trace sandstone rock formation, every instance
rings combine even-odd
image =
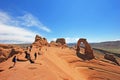
[[[114,56],[115,55],[110,54],[106,54],[105,53],[104,58],[113,62],[117,64],[118,66],[119,64]]]
[[[83,56],[87,59],[92,59],[96,57],[93,55],[93,51],[91,47],[87,41],[85,40],[87,39],[82,38],[78,40],[77,45],[77,49],[76,50],[78,54],[80,51],[80,47],[81,41],[85,46],[85,52]]]
[[[52,46],[58,46],[58,43],[54,42],[56,41],[51,41],[49,45]]]
[[[48,46],[50,44],[48,43],[46,38],[42,38],[41,36],[37,35],[36,34],[35,40],[31,45],[27,47],[26,51],[30,54],[31,60],[32,62],[33,60],[32,59],[34,58],[34,54],[36,53],[40,53],[39,52],[43,46]]]
[[[41,47],[44,46],[48,45],[47,39],[45,38],[40,37],[42,36],[36,35],[35,40],[32,45],[35,46]]]
[[[65,39],[63,38],[58,38],[56,41],[56,43],[61,43],[63,45],[67,44],[66,43]]]
[[[6,60],[11,57],[15,54],[21,53],[23,51],[20,47],[11,45],[4,44],[0,44],[0,62],[4,61],[5,60]]]
[[[43,46],[48,44],[46,40],[46,39],[39,37],[41,36],[36,36],[35,42],[29,47],[23,50],[21,48],[8,45],[2,45],[0,48],[0,52],[2,55],[0,54],[1,59],[2,58],[10,56],[16,54],[17,58],[17,63],[15,67],[11,68],[9,67],[11,67],[13,63],[12,61],[12,57],[6,60],[5,62],[1,63],[0,64],[0,80],[21,80],[21,76],[22,78],[22,80],[40,80],[38,79],[45,80],[112,80],[119,80],[120,78],[120,67],[116,65],[114,65],[108,62],[114,61],[115,63],[115,59],[114,56],[108,56],[107,54],[107,59],[109,60],[103,59],[104,54],[100,51],[94,51],[94,54],[93,56],[93,51],[91,47],[86,40],[87,39],[79,39],[77,44],[75,48],[69,48],[61,49],[61,46],[65,45],[67,43],[63,44],[58,41],[58,43],[54,42],[56,41],[51,41],[50,45],[52,45],[56,47]],[[25,58],[26,54],[25,56],[24,51],[27,51],[30,55],[30,59]],[[78,58],[76,55],[76,51],[74,50],[77,50],[77,53],[84,58],[88,61],[84,61],[82,58]],[[36,60],[35,61],[34,53],[37,53],[35,52],[40,52],[40,56],[39,53]],[[35,62],[35,64],[30,64],[31,61]],[[83,49],[84,49],[83,52],[85,54],[81,54],[82,50]],[[42,48],[38,49],[36,49],[40,47],[38,46],[42,46]],[[96,59],[93,59],[94,57],[94,55],[97,57]],[[88,59],[92,59],[93,60],[90,60]]]
[[[11,49],[5,49],[1,47],[0,48],[0,62],[1,62],[7,59],[11,51]]]
[[[64,38],[58,38],[56,41],[56,42],[60,48],[61,46],[62,48],[67,47],[67,46],[66,42]]]
[[[63,45],[60,43],[56,43],[55,41],[51,41],[49,45],[50,46],[57,47],[61,47]]]
[[[66,42],[64,38],[59,38],[55,41],[51,41],[49,45],[50,46],[59,47],[63,47],[61,48],[66,47],[67,47],[67,46]]]

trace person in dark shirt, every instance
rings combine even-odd
[[[37,55],[36,51],[34,55],[35,59],[36,61]]]
[[[15,55],[12,60],[13,63],[14,61],[13,68],[15,66],[17,61],[17,57]]]
[[[26,59],[30,60],[30,55],[26,50],[25,53],[26,54],[25,57]]]
[[[25,53],[26,54],[25,57],[28,61],[29,60],[30,63],[34,63],[35,62],[31,59],[30,55],[26,50]]]

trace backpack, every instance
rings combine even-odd
[[[14,56],[12,60],[12,62],[16,62],[16,56]]]

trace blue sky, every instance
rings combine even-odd
[[[75,42],[80,38],[85,38],[90,42],[98,42],[107,41],[120,40],[120,1],[118,0],[1,0],[0,3],[0,43],[26,43],[33,42],[34,40],[35,35],[38,34],[48,39],[48,41],[55,40],[56,38],[60,38],[62,37],[66,39],[67,43],[74,42]]]

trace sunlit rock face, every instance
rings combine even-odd
[[[35,40],[32,45],[42,47],[40,46],[44,46],[48,45],[47,39],[45,38],[40,37],[42,36],[36,35]]]
[[[56,43],[61,43],[62,45],[66,44],[66,42],[64,38],[58,38],[56,41]]]
[[[23,51],[23,49],[21,47],[12,45],[4,44],[0,44],[0,62],[2,62],[13,56],[15,54],[22,53]]]

